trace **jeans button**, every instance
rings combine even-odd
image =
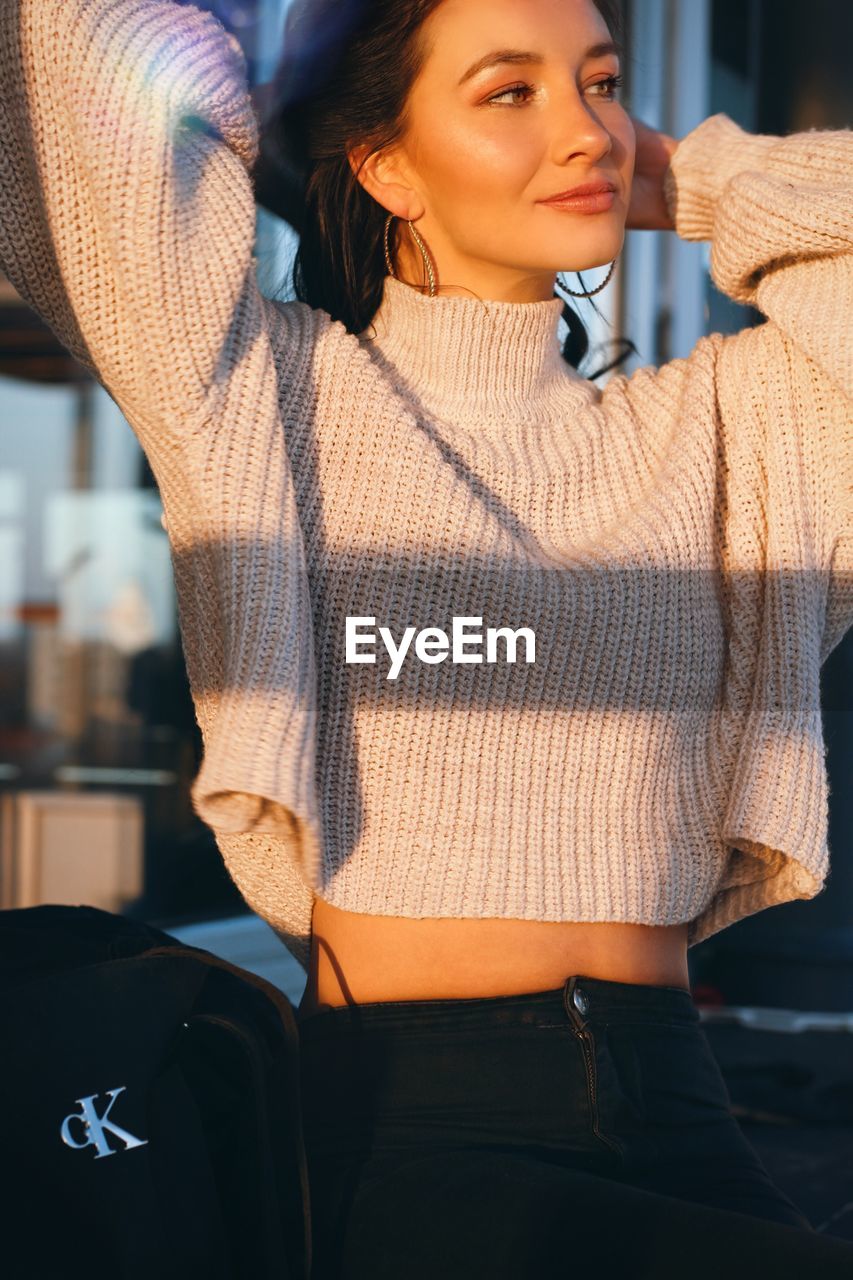
[[[589,999],[583,990],[578,987],[576,987],[573,993],[573,1003],[582,1015],[586,1015],[589,1008]]]

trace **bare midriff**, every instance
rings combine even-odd
[[[673,986],[690,990],[687,956],[687,924],[660,926],[606,922],[544,922],[510,919],[411,919],[347,912],[315,898],[312,922],[312,940],[308,980],[299,1013],[310,1014],[329,1007],[392,1000],[475,998],[555,989],[573,974],[621,982]]]

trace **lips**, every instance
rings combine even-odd
[[[609,191],[615,193],[616,188],[613,182],[607,180],[583,184],[540,201],[540,203],[548,203],[580,197],[598,194]]]

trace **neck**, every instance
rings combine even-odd
[[[528,303],[476,299],[468,296],[429,296],[391,276],[386,276],[382,301],[371,324],[361,335],[391,368],[396,383],[433,415],[452,421],[485,422],[537,418],[564,406],[566,391],[589,384],[562,357],[557,331],[564,303],[557,297]]]

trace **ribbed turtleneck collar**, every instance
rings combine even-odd
[[[524,303],[478,299],[467,296],[429,296],[389,275],[385,277],[382,302],[371,323],[360,337],[393,367],[394,380],[435,417],[476,427],[479,422],[541,419],[565,409],[567,397],[590,384],[562,358],[557,332],[563,305],[560,298]]]

